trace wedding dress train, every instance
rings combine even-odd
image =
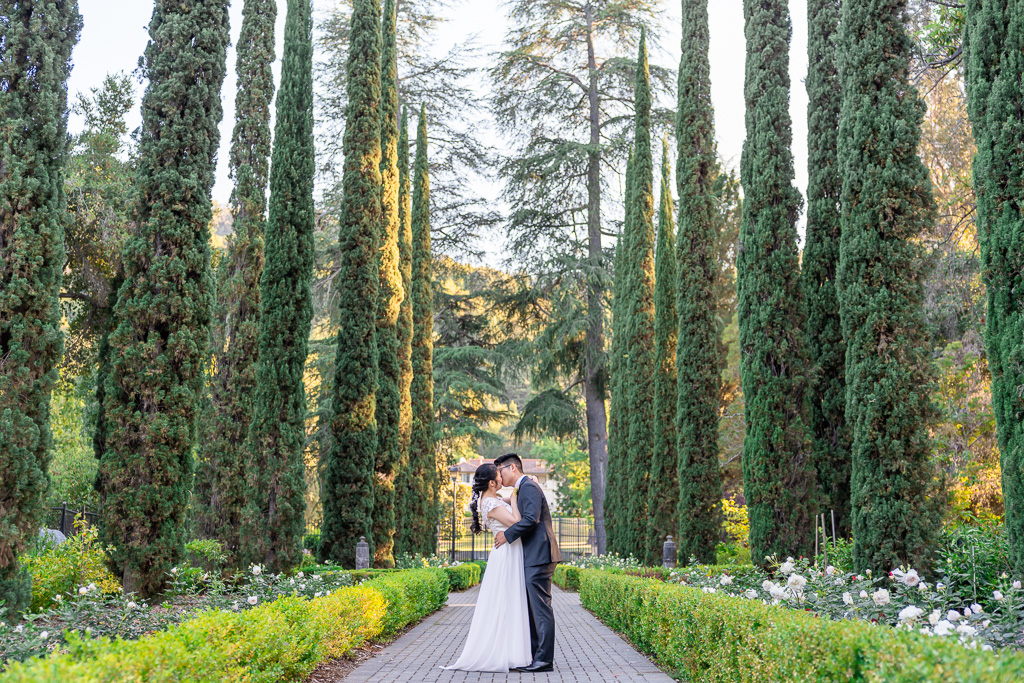
[[[520,540],[491,551],[478,595],[470,629],[461,655],[455,663],[443,668],[470,671],[507,673],[512,668],[529,665],[532,660],[529,619],[524,570],[523,550]],[[488,517],[488,513],[499,505],[509,507],[507,503],[498,498],[488,497],[480,501],[480,512],[488,529],[496,534],[508,528]]]

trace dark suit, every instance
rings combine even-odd
[[[521,520],[504,532],[506,542],[511,543],[518,539],[522,541],[531,632],[531,642],[534,663],[553,664],[555,623],[551,602],[551,580],[555,567],[562,559],[553,530],[551,517],[548,505],[541,489],[532,479],[525,478],[520,485],[517,498]]]

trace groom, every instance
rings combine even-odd
[[[522,539],[526,587],[528,602],[533,660],[531,664],[514,670],[525,672],[545,672],[553,670],[555,624],[551,603],[551,580],[556,566],[562,558],[553,530],[550,512],[544,495],[539,485],[523,473],[523,462],[517,454],[509,453],[496,458],[494,463],[498,470],[503,486],[513,486],[522,520],[495,536],[494,548]]]

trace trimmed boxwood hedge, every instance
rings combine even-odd
[[[0,676],[1,682],[67,682],[87,683],[141,681],[195,681],[204,680],[269,682],[302,680],[322,661],[339,657],[370,640],[390,637],[405,626],[444,606],[449,590],[448,574],[439,568],[385,573],[358,586],[347,587],[313,600],[288,596],[243,612],[208,611],[195,619],[135,641],[101,639],[89,640],[69,635],[69,652],[15,664]]]
[[[819,618],[807,612],[766,605],[762,602],[708,593],[693,588],[598,570],[583,570],[578,577],[581,602],[608,626],[625,635],[637,648],[655,656],[660,666],[691,682],[792,681],[871,681],[901,683],[930,681],[984,683],[1010,683],[1024,680],[1024,654],[1010,651],[988,652],[967,649],[955,641],[876,625],[862,621],[832,621]],[[560,574],[568,586],[569,570]]]
[[[460,591],[465,590],[480,583],[482,576],[482,567],[476,563],[465,563],[455,567],[446,567],[445,570],[448,576],[451,590],[456,591]]]

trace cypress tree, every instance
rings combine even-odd
[[[231,566],[240,566],[239,541],[242,513],[249,497],[246,482],[248,456],[245,445],[253,413],[253,402],[257,390],[256,371],[259,345],[260,277],[263,269],[266,196],[271,148],[270,109],[275,90],[271,66],[275,59],[276,0],[245,0],[236,64],[237,84],[235,120],[230,153],[230,171],[235,183],[230,199],[234,233],[218,269],[217,306],[211,337],[215,373],[210,382],[210,403],[206,429],[197,454],[197,472],[194,499],[199,534],[223,542]]]
[[[634,98],[635,110],[633,173],[634,183],[630,210],[633,235],[630,240],[630,254],[632,281],[629,295],[626,300],[627,370],[625,377],[629,417],[629,449],[627,459],[628,490],[627,547],[630,553],[645,562],[656,561],[658,553],[647,545],[647,508],[650,471],[653,455],[654,429],[654,280],[653,167],[650,131],[650,113],[651,101],[645,32],[641,31]]]
[[[337,278],[347,285],[339,290],[339,329],[332,394],[331,443],[323,489],[324,515],[319,556],[350,567],[354,566],[355,550],[360,537],[366,537],[373,555],[374,542],[372,528],[375,457],[377,449],[376,396],[378,379],[378,352],[376,329],[379,282],[378,253],[382,212],[381,155],[381,11],[379,0],[354,0],[351,22],[350,47],[347,65],[348,97],[344,143],[343,199],[339,233],[340,266]]]
[[[103,484],[101,539],[114,547],[110,560],[123,579],[124,592],[150,596],[161,590],[169,570],[183,555],[185,513],[192,482],[192,457],[208,348],[213,286],[208,239],[219,124],[222,114],[220,93],[226,69],[226,51],[229,40],[227,0],[213,0],[184,4],[157,0],[149,27],[150,37],[142,65],[150,82],[142,103],[143,120],[134,211],[135,231],[126,244],[123,256],[124,278],[114,313],[117,324],[110,338],[112,364],[105,397],[105,416],[112,426],[97,477]]]
[[[1024,178],[1024,122],[1020,76],[1024,69],[1024,9],[1019,4],[984,0],[971,0],[967,5],[967,25],[965,42],[968,108],[977,147],[973,165],[975,192],[977,196],[977,223],[987,291],[986,339],[993,400],[1001,458],[1002,488],[1011,559],[1019,575],[1024,575],[1024,426],[1019,418],[1024,412],[1024,397],[1017,389],[1024,384],[1024,369],[1020,360],[1024,354],[1024,293],[1019,286],[1019,278],[1024,269],[1024,250],[1021,245]]]
[[[409,552],[413,541],[404,530],[408,524],[404,514],[409,500],[410,482],[409,474],[412,415],[411,399],[413,318],[411,288],[412,258],[411,203],[409,167],[408,111],[403,107],[399,132],[398,159],[399,192],[398,199],[399,223],[399,260],[404,296],[400,307],[397,338],[398,342],[400,411],[399,416],[399,464],[395,482],[395,538],[394,555]]]
[[[242,527],[242,547],[249,562],[266,564],[271,571],[280,572],[295,566],[301,561],[305,506],[305,470],[304,457],[306,407],[304,373],[313,308],[310,282],[314,259],[314,173],[312,49],[312,12],[310,0],[288,0],[280,88],[277,98],[275,132],[270,180],[270,207],[265,242],[265,268],[260,283],[259,359],[256,370],[256,392],[252,422],[245,447],[249,455],[246,479],[249,491]]]
[[[630,286],[629,249],[628,240],[633,231],[629,229],[633,186],[633,151],[631,147],[628,157],[625,180],[624,202],[625,214],[623,227],[616,242],[615,252],[612,312],[612,332],[611,355],[609,364],[611,405],[608,424],[608,454],[605,508],[605,522],[608,552],[622,554],[627,552],[625,541],[627,534],[624,526],[628,484],[626,460],[628,452],[628,403],[625,396],[626,384],[626,317],[624,306]]]
[[[713,564],[720,535],[722,486],[718,456],[719,399],[721,390],[719,346],[720,336],[714,304],[719,264],[716,256],[715,187],[717,163],[715,151],[713,116],[710,93],[709,40],[707,0],[685,0],[683,7],[683,52],[680,61],[676,131],[677,147],[678,232],[676,252],[679,277],[677,294],[678,336],[676,355],[678,389],[676,421],[678,440],[679,520],[677,548],[683,562],[694,556],[702,563]]]
[[[839,20],[839,0],[808,0],[808,49],[809,67],[806,85],[808,96],[808,171],[806,240],[802,260],[801,283],[806,300],[807,318],[805,339],[810,368],[805,399],[807,426],[811,439],[822,512],[834,512],[837,533],[846,538],[850,533],[850,436],[845,417],[845,344],[842,332],[836,288],[836,269],[838,264],[841,232],[839,208],[841,181],[838,166],[838,132],[841,98],[836,57],[836,44]]]
[[[676,426],[677,383],[676,352],[678,321],[676,310],[676,272],[674,209],[671,188],[671,174],[668,143],[666,139],[663,145],[663,157],[655,264],[655,286],[654,411],[654,437],[648,497],[648,533],[645,545],[654,553],[653,561],[657,564],[660,547],[668,535],[676,535],[678,522],[679,489]]]
[[[401,225],[399,214],[397,51],[397,16],[395,0],[385,0],[383,19],[381,130],[382,221],[379,260],[379,287],[377,343],[379,351],[379,373],[376,410],[378,437],[375,468],[374,508],[372,514],[375,551],[374,564],[378,567],[394,567],[393,540],[395,529],[395,479],[401,458],[400,448],[401,388],[402,371],[397,327],[401,304],[405,296],[400,268],[399,243]]]
[[[764,565],[766,556],[809,555],[812,550],[813,526],[817,510],[814,497],[815,475],[802,418],[805,358],[803,347],[804,312],[800,288],[796,222],[802,199],[793,184],[792,133],[788,106],[790,89],[788,51],[791,29],[787,3],[782,0],[744,0],[747,49],[745,82],[746,135],[740,167],[744,196],[738,263],[738,304],[742,376],[746,423],[743,458],[743,479],[750,523],[750,542],[753,561]]]
[[[5,5],[0,40],[0,169],[0,359],[0,497],[0,598],[13,618],[31,599],[31,577],[19,567],[17,556],[38,531],[49,479],[51,436],[49,424],[51,394],[63,348],[59,299],[64,261],[64,228],[67,219],[62,170],[68,152],[67,119],[67,82],[71,68],[70,56],[82,26],[76,0],[31,0]]]
[[[852,523],[854,570],[888,570],[904,564],[926,570],[938,523],[937,497],[929,503],[934,472],[930,462],[930,370],[922,311],[921,248],[914,240],[935,220],[928,172],[916,154],[924,108],[910,80],[911,41],[904,31],[906,0],[866,0],[856,3],[843,3],[840,24],[840,73],[843,90],[839,136],[839,155],[842,184],[842,235],[837,275],[843,332],[846,343],[847,420],[852,427]]]
[[[433,379],[433,317],[432,263],[430,225],[430,191],[425,107],[421,107],[417,133],[411,213],[412,248],[411,271],[411,291],[413,316],[411,406],[411,434],[409,451],[411,487],[409,496],[405,503],[406,526],[412,540],[411,552],[430,554],[436,551],[438,477],[433,429],[434,423]]]

